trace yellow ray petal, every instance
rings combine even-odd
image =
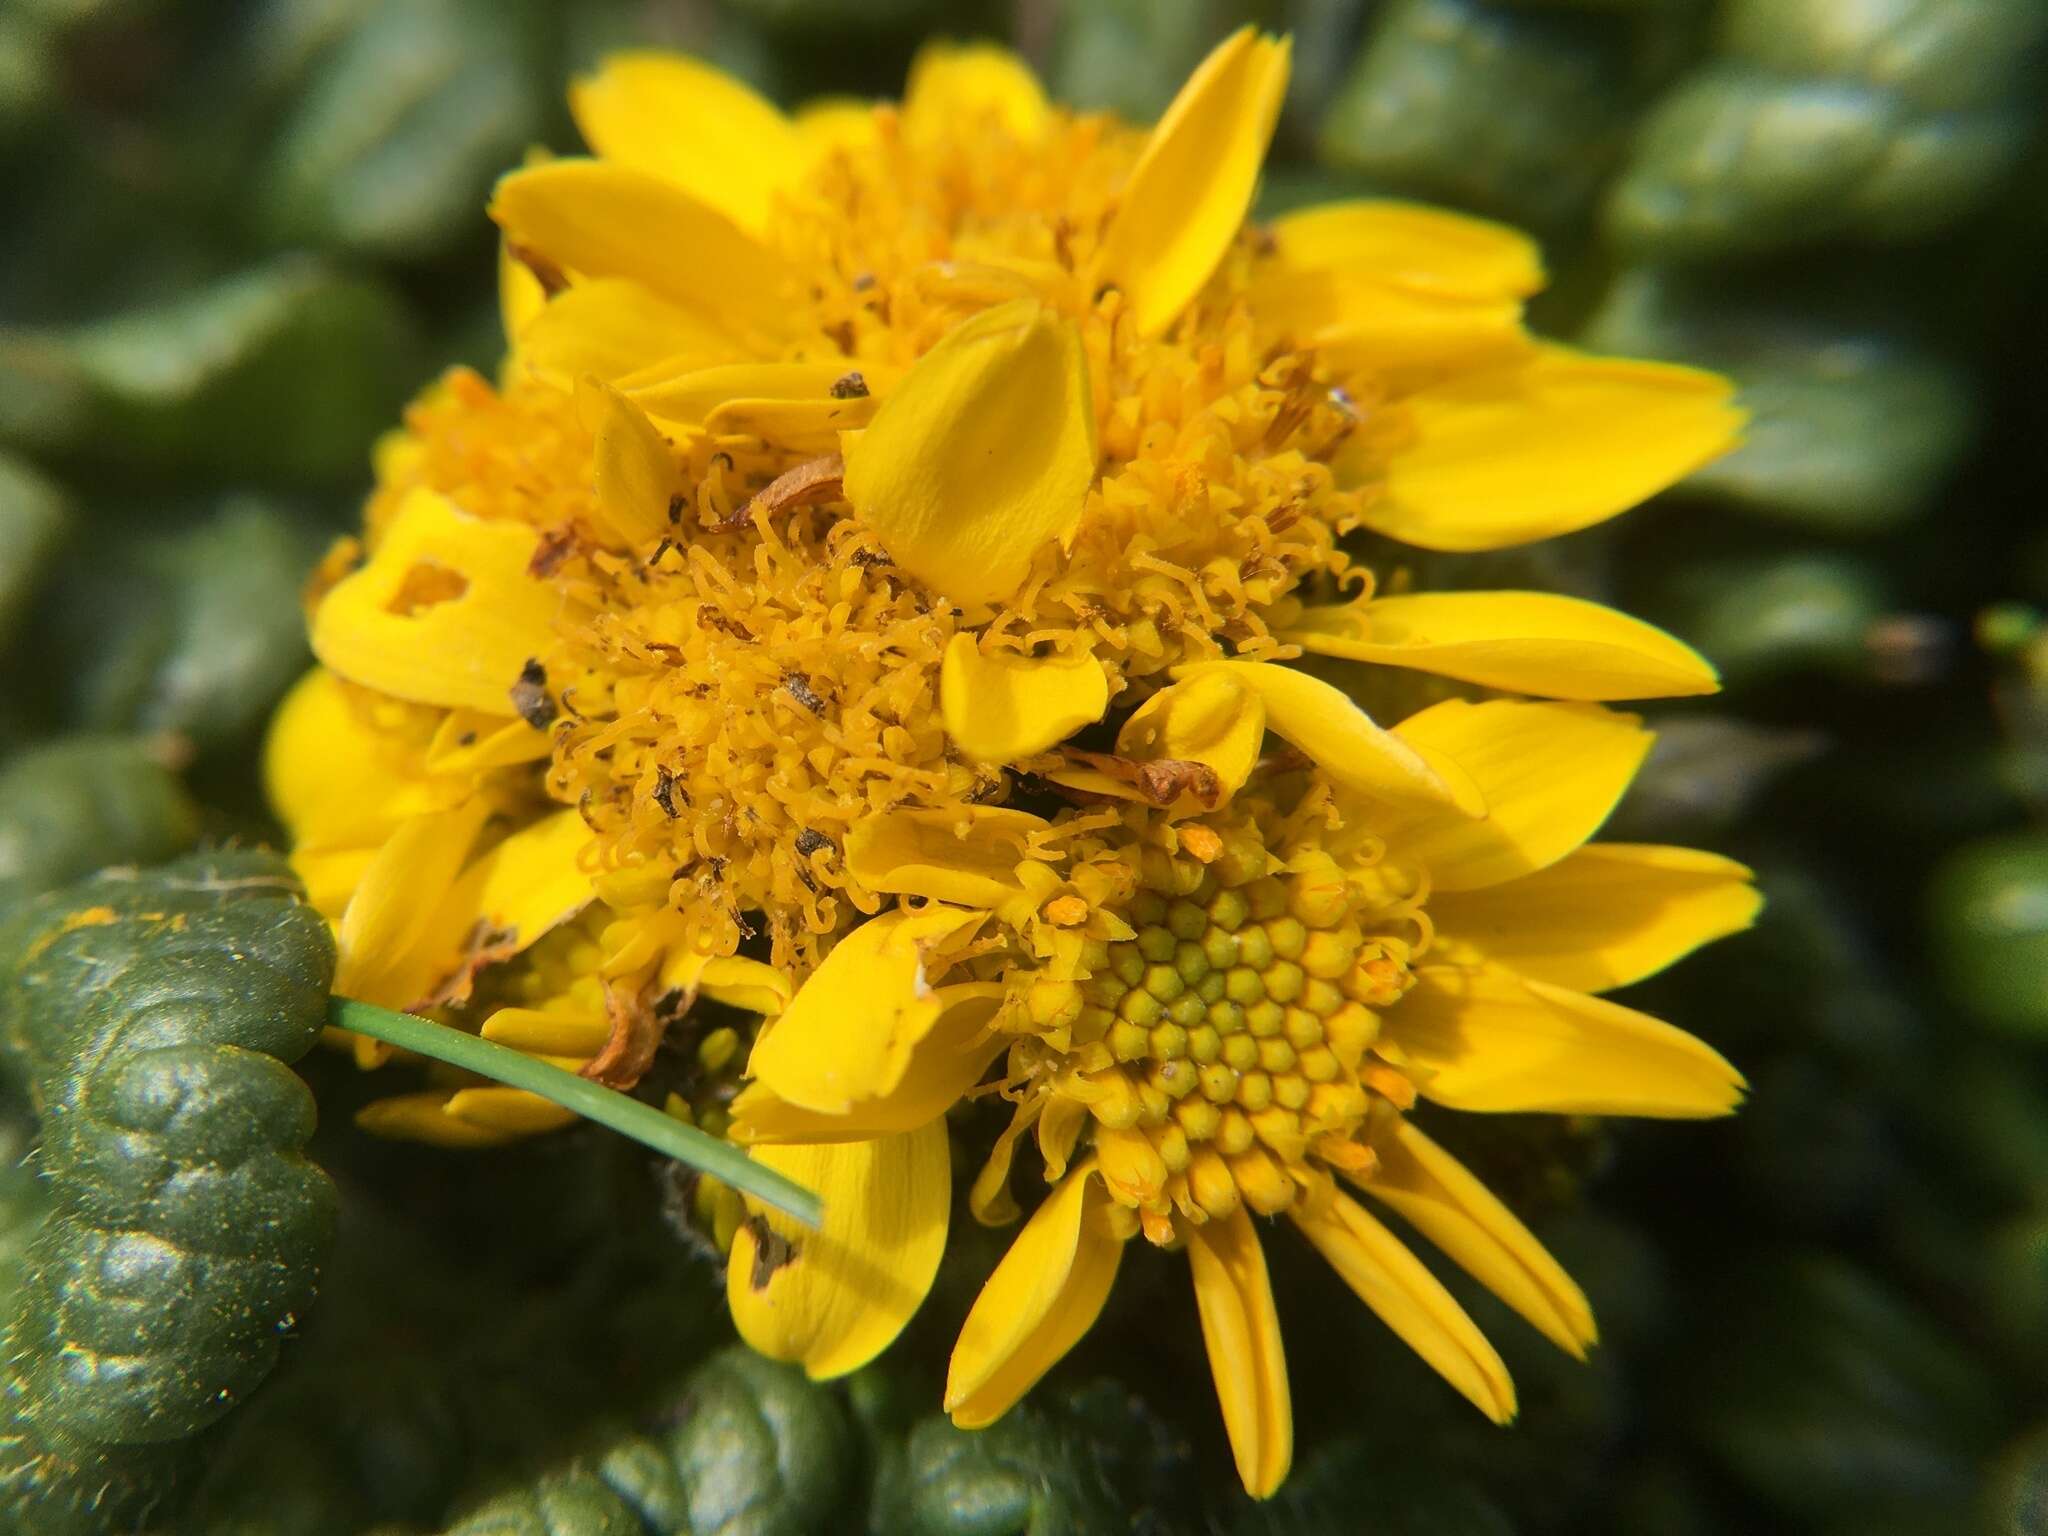
[[[1414,439],[1387,467],[1381,495],[1368,498],[1360,516],[1375,531],[1420,547],[1448,551],[1490,550],[1564,534],[1606,520],[1668,487],[1734,445],[1744,417],[1731,403],[1732,386],[1718,375],[1667,365],[1586,356],[1546,346],[1525,366],[1460,378],[1419,391],[1403,401]]]
[[[1096,446],[1086,363],[1074,327],[1027,298],[981,312],[960,324],[918,361],[889,395],[864,433],[847,438],[844,492],[862,520],[874,529],[898,564],[944,596],[963,604],[989,603],[1015,592],[1040,547],[1072,536],[1096,466]]]
[[[1254,289],[1254,303],[1260,314],[1317,350],[1323,362],[1336,373],[1369,372],[1407,391],[1455,369],[1499,365],[1530,350],[1519,300],[1495,295],[1469,295],[1392,280],[1364,271],[1295,271],[1283,268],[1262,274]]]
[[[958,132],[963,123],[990,116],[1017,139],[1038,137],[1050,116],[1043,89],[1028,66],[1010,50],[991,44],[955,44],[936,40],[921,48],[910,69],[904,95],[903,115],[906,132],[914,138],[931,139]]]
[[[728,364],[709,368],[649,369],[624,381],[622,386],[642,409],[666,424],[682,429],[766,437],[788,452],[821,452],[837,449],[840,432],[869,424],[880,402],[869,390],[871,381],[842,361],[836,362],[779,362]]]
[[[432,782],[400,738],[377,731],[348,700],[343,683],[328,669],[315,667],[291,689],[274,715],[264,749],[264,786],[271,807],[291,835],[295,851],[339,849],[378,843],[406,818],[449,805],[470,792],[467,785]]]
[[[1676,847],[1598,843],[1584,846],[1536,874],[1481,890],[1434,893],[1428,910],[1446,944],[1552,985],[1595,993],[1626,985],[1661,970],[1702,945],[1750,926],[1763,903],[1746,867],[1715,854]]]
[[[1496,1351],[1451,1295],[1392,1233],[1350,1198],[1337,1193],[1325,1206],[1306,1206],[1299,1202],[1289,1211],[1299,1228],[1350,1288],[1416,1353],[1495,1423],[1506,1424],[1516,1415],[1515,1387]]]
[[[304,889],[306,901],[324,917],[338,921],[376,856],[376,846],[319,851],[295,849],[288,861]]]
[[[1260,756],[1267,722],[1266,709],[1258,692],[1227,668],[1196,672],[1160,691],[1134,711],[1119,730],[1117,746],[1121,755],[1148,761],[1171,760],[1202,762],[1215,771],[1227,795],[1242,787]]]
[[[337,960],[333,989],[339,995],[401,1009],[412,1006],[431,979],[415,956],[433,915],[447,897],[489,812],[488,804],[479,798],[450,810],[416,816],[403,823],[379,849],[350,900],[337,930]]]
[[[489,212],[513,242],[588,278],[632,278],[657,296],[693,308],[739,336],[785,334],[789,323],[784,291],[787,274],[780,259],[715,208],[673,184],[630,167],[589,159],[563,159],[509,173],[498,182]]]
[[[1494,965],[1471,968],[1426,965],[1416,970],[1417,984],[1385,1017],[1385,1031],[1416,1071],[1417,1086],[1424,1096],[1453,1108],[1472,1111],[1606,1114],[1670,1118],[1704,1118],[1730,1113],[1738,1106],[1746,1085],[1740,1073],[1713,1049],[1690,1034],[1633,1009],[1522,977]]]
[[[1023,657],[1008,653],[984,654],[972,633],[956,633],[943,655],[940,684],[941,709],[948,736],[973,760],[1001,765],[1043,751],[1101,717],[1108,704],[1108,679],[1091,653]]]
[[[996,983],[964,983],[936,989],[937,1020],[916,1045],[898,1083],[883,1097],[854,1102],[844,1114],[822,1113],[786,1102],[764,1082],[751,1083],[733,1100],[731,1136],[745,1143],[829,1143],[861,1140],[914,1130],[941,1117],[979,1082],[993,1060],[1008,1046],[1008,1037],[990,1027],[1004,990]]]
[[[1522,1222],[1462,1165],[1407,1120],[1400,1119],[1392,1136],[1375,1141],[1380,1164],[1365,1186],[1367,1192],[1396,1211],[1428,1239],[1564,1351],[1581,1359],[1598,1337],[1592,1311],[1582,1290]]]
[[[442,1112],[451,1119],[506,1138],[519,1138],[559,1130],[577,1121],[575,1113],[539,1095],[523,1090],[499,1086],[464,1088],[449,1095]]]
[[[312,617],[311,642],[315,655],[337,674],[402,699],[505,716],[516,713],[511,691],[527,662],[549,648],[559,599],[553,589],[527,572],[538,541],[534,530],[525,524],[471,518],[434,492],[417,488],[407,494],[368,564],[333,586]]]
[[[1240,1477],[1247,1492],[1257,1499],[1269,1497],[1285,1478],[1292,1459],[1292,1419],[1284,1351],[1262,1247],[1248,1214],[1241,1206],[1230,1215],[1200,1225],[1182,1224],[1208,1358]]]
[[[636,282],[621,278],[603,278],[576,283],[557,294],[529,319],[515,340],[514,361],[537,377],[566,391],[587,374],[610,383],[655,366],[674,371],[705,367],[729,359],[737,348],[731,338],[697,313],[661,299]]]
[[[767,963],[740,956],[715,956],[692,951],[674,951],[663,962],[657,976],[663,988],[688,992],[737,1008],[766,1015],[777,1015],[787,1008],[794,994],[788,975]]]
[[[679,460],[668,442],[638,406],[618,390],[590,375],[576,385],[576,408],[594,437],[593,470],[598,511],[614,536],[630,547],[665,537],[674,525],[670,514],[680,506],[684,483]]]
[[[476,711],[458,709],[447,712],[428,744],[424,761],[428,772],[468,781],[490,769],[548,758],[552,747],[549,733],[520,718],[508,719]]]
[[[594,895],[591,874],[583,867],[583,855],[594,839],[580,813],[571,807],[544,816],[497,843],[465,872],[461,898],[467,903],[465,914],[472,929],[480,922],[493,937],[493,949],[518,953],[589,904]]]
[[[913,913],[895,912],[872,919],[842,939],[802,986],[786,1011],[762,1032],[751,1054],[748,1070],[784,1102],[825,1114],[847,1114],[855,1105],[883,1100],[901,1084],[917,1047],[944,1013],[944,998],[926,980],[927,950],[979,920],[979,914],[934,907]]]
[[[1394,733],[1434,762],[1455,761],[1477,786],[1488,810],[1484,820],[1398,810],[1376,827],[1396,853],[1422,863],[1436,891],[1465,891],[1513,879],[1553,864],[1590,837],[1609,814],[1638,769],[1653,740],[1635,716],[1581,704],[1449,700],[1402,721]]]
[[[824,1229],[814,1232],[781,1213],[748,1200],[752,1213],[735,1236],[728,1269],[728,1302],[735,1326],[751,1346],[772,1358],[801,1362],[812,1379],[836,1378],[865,1364],[886,1348],[922,1303],[944,1250],[950,1204],[949,1139],[942,1120],[912,1133],[845,1145],[757,1147],[750,1155],[822,1196]]]
[[[984,1428],[1007,1411],[1089,1331],[1108,1297],[1122,1257],[1123,1241],[1112,1234],[1103,1216],[1109,1199],[1097,1184],[1092,1160],[1077,1166],[1039,1206],[984,1285],[964,1323],[950,1361],[943,1406],[960,1428]]]
[[[446,1107],[454,1091],[441,1089],[384,1097],[357,1109],[352,1119],[356,1127],[373,1135],[454,1148],[474,1148],[499,1146],[518,1139],[515,1133],[490,1128],[450,1116]]]
[[[874,814],[854,824],[845,841],[846,868],[853,878],[875,892],[923,897],[964,907],[995,909],[1016,896],[1021,889],[1016,873],[1030,835],[1050,825],[1031,813],[999,807],[977,806],[958,811],[912,808]]]
[[[499,242],[497,271],[500,322],[504,338],[508,345],[515,344],[531,323],[546,306],[547,296],[544,286],[527,265],[516,258],[505,240]]]
[[[1544,270],[1536,242],[1509,226],[1423,205],[1384,199],[1359,199],[1304,208],[1278,218],[1270,227],[1280,259],[1295,269],[1351,271],[1449,295],[1473,298],[1525,298],[1544,286]]]
[[[1718,689],[1717,673],[1702,656],[1662,631],[1598,604],[1550,593],[1503,591],[1429,593],[1378,598],[1361,603],[1308,608],[1281,636],[1314,653],[1426,671],[1506,690],[1572,700],[1612,700],[1704,694]]]
[[[576,1013],[522,1008],[500,1008],[484,1021],[480,1033],[486,1039],[531,1054],[589,1058],[604,1048],[613,1027],[602,1012]]]
[[[794,115],[793,124],[814,164],[823,156],[841,150],[857,151],[873,145],[879,138],[878,118],[873,103],[853,97],[823,97],[804,103]]]
[[[1142,336],[1163,332],[1201,290],[1244,222],[1286,90],[1291,45],[1245,27],[1223,42],[1199,65],[1156,126],[1121,195],[1100,256],[1100,275],[1129,295],[1133,322]]]
[[[1427,759],[1399,734],[1382,729],[1339,688],[1299,670],[1271,663],[1215,661],[1175,667],[1171,675],[1180,680],[1222,675],[1237,681],[1261,700],[1269,727],[1314,759],[1333,780],[1362,794],[1397,805],[1423,805],[1474,817],[1484,814],[1487,802],[1460,774],[1458,760]]]
[[[788,119],[774,106],[738,80],[698,60],[673,52],[633,51],[606,57],[595,74],[578,79],[570,88],[571,111],[584,140],[600,157],[670,180],[756,236],[763,234],[777,194],[798,181],[810,159],[802,140]]]

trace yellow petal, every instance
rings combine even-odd
[[[1097,1184],[1092,1162],[1084,1162],[1056,1186],[1018,1235],[982,1289],[964,1323],[950,1361],[943,1406],[960,1428],[984,1428],[1007,1411],[1089,1331],[1108,1297],[1123,1253],[1123,1241],[1112,1235],[1102,1215],[1109,1199]]]
[[[1132,319],[1141,336],[1161,333],[1199,293],[1243,225],[1287,87],[1290,45],[1245,27],[1219,45],[1194,72],[1156,126],[1127,183],[1100,256],[1100,275],[1130,296]]]
[[[1185,1239],[1208,1358],[1243,1487],[1255,1498],[1268,1498],[1285,1478],[1292,1459],[1292,1419],[1284,1351],[1262,1247],[1248,1214],[1241,1206],[1229,1216],[1179,1228]]]
[[[583,856],[594,840],[580,813],[572,808],[550,813],[499,842],[465,872],[463,898],[471,928],[479,924],[492,936],[494,949],[517,953],[587,906],[594,894],[591,875],[583,864]]]
[[[357,1110],[352,1118],[356,1127],[373,1135],[454,1148],[496,1147],[518,1139],[516,1134],[451,1117],[445,1110],[453,1092],[442,1089],[386,1097],[372,1102]]]
[[[1029,813],[1000,807],[974,806],[962,810],[904,809],[871,815],[854,824],[844,841],[848,873],[866,888],[880,893],[919,896],[964,907],[997,909],[1021,891],[1015,868],[1023,861],[1028,837],[1049,827],[1047,822]]]
[[[664,537],[674,526],[670,512],[679,508],[684,484],[679,460],[669,444],[643,411],[620,391],[588,375],[576,384],[576,410],[594,434],[593,469],[598,510],[614,536],[632,547]]]
[[[787,274],[779,258],[714,207],[669,182],[630,167],[589,159],[563,159],[510,173],[498,182],[489,212],[513,242],[588,278],[633,278],[656,296],[693,308],[738,335],[782,335],[790,324],[783,294]]]
[[[1085,357],[1073,327],[1028,298],[981,312],[960,324],[917,362],[885,400],[866,431],[847,439],[844,491],[862,521],[872,527],[899,565],[949,599],[966,605],[993,602],[1017,590],[1039,548],[1073,534],[1097,460]]]
[[[779,362],[727,364],[709,368],[649,369],[621,383],[639,407],[669,426],[718,434],[762,437],[786,451],[823,453],[838,448],[840,432],[868,425],[879,405],[878,397],[867,392],[872,381],[840,361],[836,363]]]
[[[814,164],[824,155],[841,150],[860,151],[878,142],[880,132],[875,108],[870,102],[850,97],[824,97],[805,103],[794,115],[794,126]]]
[[[458,709],[447,712],[428,743],[425,758],[427,772],[472,781],[476,775],[493,768],[535,761],[549,757],[552,743],[548,730],[536,728],[523,718],[506,719],[477,711]]]
[[[490,810],[482,799],[474,799],[459,807],[410,818],[380,847],[349,902],[337,931],[337,960],[333,989],[337,994],[400,1009],[410,1008],[433,979],[415,956],[432,915],[446,899]]]
[[[1516,1415],[1515,1390],[1501,1358],[1453,1297],[1393,1234],[1350,1198],[1337,1193],[1325,1206],[1297,1204],[1289,1211],[1299,1228],[1348,1286],[1416,1353],[1495,1423],[1506,1424]]]
[[[842,939],[800,989],[788,1009],[761,1033],[751,1053],[748,1071],[785,1102],[821,1113],[844,1115],[856,1106],[886,1099],[902,1083],[916,1049],[944,1012],[944,998],[926,980],[926,951],[979,917],[946,908],[930,908],[917,912],[895,912],[869,920]]]
[[[527,265],[516,258],[506,241],[500,239],[498,254],[498,287],[501,328],[508,346],[514,344],[548,303],[544,286]]]
[[[561,1129],[577,1121],[575,1113],[541,1096],[527,1091],[499,1086],[486,1086],[458,1090],[449,1096],[442,1112],[451,1119],[506,1138],[518,1138]]]
[[[735,78],[692,58],[676,53],[634,51],[606,57],[595,74],[578,79],[570,89],[570,108],[584,140],[599,156],[675,183],[756,236],[763,234],[777,194],[801,178],[810,156],[795,129],[779,110]]]
[[[1010,134],[1023,140],[1037,137],[1050,117],[1043,89],[1027,65],[1013,53],[997,45],[932,42],[921,48],[911,67],[904,95],[903,113],[906,132],[919,139],[941,138],[959,132],[962,124],[986,117],[996,120]]]
[[[779,1014],[787,1008],[794,994],[787,974],[773,966],[747,957],[711,955],[686,950],[673,952],[663,961],[658,976],[662,988],[692,993],[743,1010],[769,1015]]]
[[[1359,199],[1304,208],[1278,218],[1270,228],[1280,257],[1291,268],[1352,271],[1456,296],[1475,298],[1524,298],[1543,287],[1544,272],[1537,244],[1512,227],[1428,206],[1385,199]]]
[[[947,733],[971,760],[999,765],[1040,752],[1100,719],[1108,704],[1108,680],[1101,666],[1089,652],[1028,657],[1002,652],[984,655],[972,633],[956,633],[943,655],[940,683],[941,710]]]
[[[1118,733],[1118,753],[1146,761],[1173,760],[1201,762],[1215,771],[1226,794],[1233,794],[1248,778],[1260,755],[1267,723],[1266,710],[1258,692],[1227,668],[1197,672],[1155,694],[1130,715]]]
[[[842,1114],[822,1113],[786,1102],[764,1082],[751,1083],[733,1100],[731,1136],[745,1143],[827,1143],[860,1140],[914,1130],[945,1115],[979,1081],[1009,1040],[990,1025],[1006,994],[997,983],[965,983],[937,989],[934,995],[939,1017],[914,1048],[900,1078],[885,1096],[855,1102]]]
[[[699,314],[659,298],[638,283],[622,278],[603,278],[573,284],[556,295],[527,322],[515,341],[515,361],[535,376],[566,391],[587,374],[608,382],[657,366],[673,371],[705,367],[730,358],[736,343]]]
[[[1441,1250],[1567,1353],[1581,1359],[1598,1337],[1593,1315],[1584,1293],[1523,1223],[1461,1164],[1407,1120],[1400,1119],[1392,1136],[1375,1141],[1380,1163],[1366,1185],[1367,1192],[1396,1211]]]
[[[401,739],[376,730],[350,702],[343,683],[328,669],[315,667],[290,690],[273,717],[264,752],[264,786],[271,807],[292,837],[295,851],[352,848],[381,842],[402,820],[451,804],[468,793],[468,786],[432,783]]]
[[[1397,733],[1384,730],[1338,688],[1305,672],[1272,663],[1217,661],[1178,666],[1171,674],[1179,680],[1226,675],[1260,698],[1269,727],[1311,757],[1337,783],[1383,802],[1444,808],[1467,817],[1483,815],[1487,803],[1460,774],[1458,762],[1427,759]]]
[[[1388,464],[1381,494],[1366,499],[1360,518],[1377,532],[1423,548],[1450,551],[1489,550],[1551,537],[1602,522],[1668,487],[1734,445],[1744,416],[1731,403],[1732,386],[1718,375],[1667,365],[1586,356],[1546,346],[1525,366],[1452,380],[1415,393],[1403,402],[1414,440]]]
[[[1633,1009],[1517,976],[1501,967],[1424,966],[1416,970],[1417,984],[1385,1017],[1385,1030],[1416,1071],[1417,1086],[1424,1096],[1452,1108],[1471,1111],[1604,1114],[1672,1118],[1715,1117],[1735,1110],[1746,1086],[1740,1074],[1714,1050],[1690,1034]]]
[[[1390,280],[1371,273],[1346,271],[1295,271],[1283,268],[1265,273],[1256,282],[1252,300],[1261,317],[1291,332],[1335,373],[1368,372],[1406,392],[1456,369],[1498,365],[1527,354],[1532,346],[1522,323],[1521,302],[1497,295],[1474,296]]]
[[[753,1213],[735,1236],[728,1269],[728,1303],[737,1329],[752,1347],[769,1357],[800,1362],[812,1379],[830,1379],[861,1367],[886,1348],[917,1309],[929,1289],[945,1244],[950,1204],[949,1138],[942,1120],[912,1133],[846,1145],[757,1147],[750,1156],[820,1194],[824,1205],[823,1230],[814,1232],[781,1213],[748,1200]]]
[[[500,1008],[484,1021],[480,1031],[483,1038],[531,1054],[589,1058],[601,1051],[611,1034],[612,1024],[601,1012],[571,1013],[550,1009]]]
[[[1429,593],[1378,598],[1361,603],[1308,608],[1281,637],[1314,653],[1421,670],[1505,690],[1572,700],[1612,700],[1709,694],[1719,686],[1716,672],[1702,656],[1662,631],[1598,604],[1554,594],[1505,591]]]
[[[317,608],[311,624],[311,648],[325,665],[351,681],[418,703],[469,708],[500,717],[516,714],[511,691],[527,662],[550,647],[559,598],[552,588],[527,573],[538,539],[527,524],[471,518],[431,490],[416,489],[407,494],[368,564],[336,584]]]
[[[1533,979],[1585,992],[1599,992],[1626,985],[1661,970],[1702,945],[1750,926],[1763,902],[1746,867],[1718,855],[1677,847],[1597,843],[1584,846],[1536,874],[1478,891],[1433,893],[1428,910],[1445,942]]]
[[[1605,820],[1637,771],[1653,740],[1636,717],[1584,704],[1449,700],[1403,720],[1394,733],[1433,761],[1455,761],[1477,786],[1487,808],[1485,820],[1397,810],[1377,827],[1396,853],[1417,860],[1427,869],[1434,891],[1466,891],[1526,875],[1551,864],[1584,843]]]
[[[378,848],[366,847],[324,851],[294,850],[289,862],[295,875],[304,889],[306,902],[325,917],[338,922],[376,856]]]

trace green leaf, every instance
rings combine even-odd
[[[1720,668],[1725,686],[1734,691],[1786,676],[1822,672],[1844,678],[1870,675],[1873,629],[1892,605],[1888,580],[1872,560],[1854,555],[1797,551],[1709,558],[1675,564],[1662,581],[1663,595],[1649,606],[1659,622],[1682,635]]]
[[[346,250],[384,260],[418,261],[460,242],[475,245],[486,230],[479,215],[492,181],[543,133],[559,82],[538,48],[545,36],[543,7],[509,9],[491,0],[387,0],[371,8],[318,57],[255,179],[256,219],[272,240]]]
[[[1516,1529],[1501,1508],[1472,1484],[1431,1463],[1407,1466],[1363,1438],[1346,1437],[1326,1444],[1303,1459],[1274,1498],[1259,1506],[1239,1500],[1237,1515],[1228,1528],[1230,1536],[1461,1536],[1515,1536]]]
[[[1768,301],[1713,278],[1694,280],[1669,270],[1637,268],[1622,275],[1577,339],[1593,350],[1680,360],[1728,373],[1739,386],[1738,403],[1751,415],[1738,448],[1690,476],[1683,488],[1749,512],[1832,536],[1877,536],[1928,510],[1971,443],[1978,403],[1960,371],[1926,349],[1842,314],[1826,279]],[[1876,303],[1897,308],[1897,297],[1886,295]]]
[[[302,1152],[315,1120],[310,1093],[286,1064],[309,1048],[323,1027],[334,953],[324,920],[300,902],[288,867],[267,853],[194,855],[152,873],[110,871],[38,898],[0,929],[0,1039],[28,1078],[42,1131],[40,1159],[55,1205],[29,1252],[25,1279],[6,1320],[0,1379],[0,1498],[35,1513],[36,1530],[109,1529],[163,1499],[184,1439],[223,1417],[271,1372],[283,1337],[309,1303],[334,1224],[334,1189]]]
[[[1554,231],[1577,224],[1614,157],[1625,116],[1631,71],[1626,36],[1583,16],[1504,13],[1472,0],[1395,0],[1379,18],[1334,96],[1320,128],[1320,148],[1325,161],[1393,192],[1448,202]]]
[[[0,452],[0,654],[6,653],[72,526],[73,514],[61,490],[22,460]]]
[[[218,474],[299,483],[326,481],[358,470],[374,435],[388,425],[415,373],[410,326],[397,298],[379,284],[338,274],[306,258],[288,257],[156,304],[68,330],[0,332],[0,441],[40,455],[88,461],[96,468]]]
[[[1966,7],[1935,0],[1854,6],[1830,0],[1740,0],[1728,8],[1723,58],[1690,76],[1655,108],[1636,139],[1628,166],[1609,194],[1605,212],[1608,230],[1630,251],[1696,260],[1782,248],[1842,237],[1887,240],[1919,238],[1980,207],[2017,164],[2031,131],[2029,59],[2048,33],[2048,15],[2029,0],[1990,0]]]
[[[1274,22],[1273,6],[1237,0],[1186,0],[1180,4],[1160,5],[1148,0],[1067,0],[1058,6],[1047,80],[1053,97],[1082,110],[1108,110],[1138,124],[1155,121],[1211,48],[1242,24]]]
[[[138,538],[113,549],[82,550],[54,595],[47,644],[71,660],[64,682],[64,714],[89,728],[175,735],[206,755],[250,747],[279,699],[310,663],[298,592],[319,551],[319,539],[282,509],[246,496],[227,499],[204,522],[178,532]]]
[[[2048,835],[2020,833],[1975,842],[1953,852],[1938,870],[1927,897],[1930,937],[1950,997],[1970,1014],[2005,1033],[2027,1040],[2048,1039]]]
[[[1704,1447],[1729,1475],[1785,1518],[1800,1522],[1838,1521],[1900,1505],[1963,1508],[1971,1495],[1978,1463],[1999,1423],[1993,1382],[1955,1337],[1850,1263],[1812,1254],[1769,1264],[1748,1260],[1740,1278],[1717,1277],[1712,1352],[1693,1375],[1695,1423]]]
[[[1133,1530],[1178,1530],[1190,1482],[1185,1449],[1173,1441],[1142,1401],[1117,1384],[1103,1381],[1062,1399],[1027,1401],[984,1430],[960,1430],[941,1414],[922,1418],[900,1439],[884,1435],[869,1528],[876,1536],[1122,1536]]]
[[[620,1434],[581,1459],[489,1499],[446,1530],[445,1536],[809,1536],[827,1530],[851,1530],[851,1434],[842,1408],[830,1389],[807,1381],[800,1371],[735,1347],[713,1358],[686,1380],[682,1392],[655,1415],[663,1426],[644,1434]]]
[[[198,834],[198,813],[176,777],[137,739],[112,736],[82,735],[53,741],[16,754],[0,771],[0,918],[21,901],[106,865],[153,863],[184,850]]]

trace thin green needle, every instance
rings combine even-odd
[[[501,1045],[424,1018],[339,996],[331,999],[330,1016],[335,1025],[539,1095],[759,1199],[814,1229],[821,1225],[823,1207],[819,1196],[751,1158],[739,1146],[709,1135],[627,1095]]]

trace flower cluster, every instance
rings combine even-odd
[[[508,357],[496,383],[459,370],[426,392],[381,452],[363,539],[336,551],[311,593],[316,670],[280,711],[267,772],[311,898],[336,924],[341,992],[438,1016],[625,1088],[705,1002],[756,1015],[728,1133],[827,1200],[823,1231],[726,1203],[730,1303],[746,1338],[825,1377],[886,1348],[930,1288],[952,1210],[948,1113],[1008,1112],[968,1204],[998,1223],[1051,1181],[963,1326],[946,1394],[960,1424],[993,1421],[1088,1330],[1132,1238],[1185,1252],[1239,1473],[1255,1495],[1277,1487],[1292,1454],[1284,1358],[1256,1218],[1284,1216],[1392,1328],[1493,1419],[1515,1411],[1499,1356],[1374,1209],[1391,1212],[1574,1354],[1595,1337],[1586,1300],[1525,1227],[1408,1117],[1412,1107],[1705,1117],[1734,1107],[1742,1080],[1699,1040],[1599,997],[1750,921],[1757,901],[1740,866],[1686,849],[1589,843],[1644,757],[1650,735],[1607,701],[1711,692],[1712,669],[1679,641],[1600,606],[1541,592],[1413,591],[1369,559],[1373,536],[1442,552],[1494,549],[1587,527],[1654,494],[1728,446],[1739,423],[1719,378],[1538,343],[1520,321],[1541,265],[1514,231],[1414,206],[1364,200],[1247,222],[1288,75],[1287,45],[1246,30],[1217,48],[1150,132],[1053,107],[1015,59],[987,47],[927,51],[900,107],[828,105],[790,117],[685,57],[614,58],[571,97],[592,157],[535,161],[498,185]],[[480,1145],[560,1125],[566,1113],[516,1090],[456,1082],[372,1104],[364,1122],[385,1133]],[[1417,672],[1451,695],[1389,727],[1379,719]]]

